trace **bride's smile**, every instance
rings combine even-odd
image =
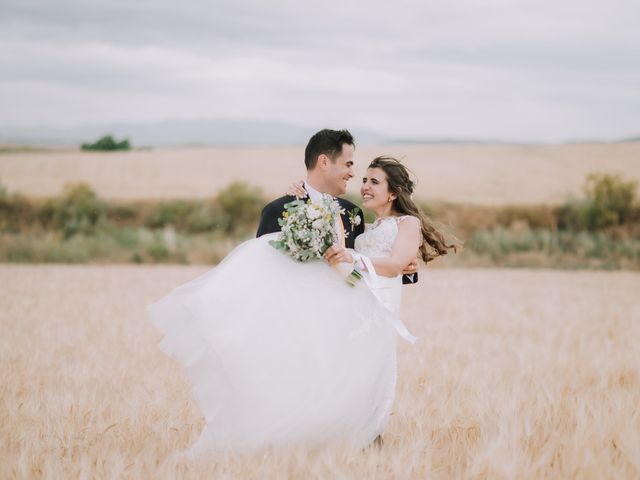
[[[393,200],[396,198],[395,194],[389,191],[388,181],[384,171],[380,168],[369,168],[366,175],[363,179],[360,192],[363,200],[363,207],[368,209],[374,212],[378,218],[391,215],[392,211]]]

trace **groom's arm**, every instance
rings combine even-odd
[[[269,203],[268,205],[263,208],[260,219],[259,225],[257,230],[256,237],[259,237],[266,234],[275,232],[280,231],[280,227],[277,222],[278,216],[273,213],[273,209]]]
[[[278,221],[281,216],[284,210],[284,205],[287,203],[288,197],[282,197],[271,202],[264,207],[262,211],[256,235],[258,237],[267,234],[282,231]]]
[[[405,285],[409,285],[413,284],[418,283],[418,272],[416,271],[413,273],[406,273],[402,275],[402,284]]]
[[[418,274],[416,271],[415,273],[409,274],[403,274],[402,279],[402,283],[405,284],[411,284],[418,283]]]

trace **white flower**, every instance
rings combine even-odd
[[[351,226],[351,230],[353,231],[353,229],[361,224],[361,218],[358,214],[358,209],[354,208],[348,212],[348,215]]]
[[[269,243],[276,248],[280,249],[288,255],[299,261],[308,261],[314,258],[321,258],[324,252],[335,240],[336,233],[334,227],[336,216],[342,212],[338,202],[328,195],[324,195],[321,202],[317,204],[308,203],[300,200],[289,203],[285,207],[286,212],[281,219],[281,233],[278,240],[271,240]]]
[[[318,211],[313,205],[308,208],[306,213],[308,218],[313,220],[318,218],[321,216],[321,212],[319,211]]]

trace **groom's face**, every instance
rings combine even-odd
[[[326,184],[332,191],[327,192],[334,196],[343,195],[346,191],[348,181],[354,176],[353,167],[354,163],[353,159],[354,153],[354,147],[351,145],[343,144],[341,154],[332,161],[328,161],[328,167],[325,173],[326,175]]]

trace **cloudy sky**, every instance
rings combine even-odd
[[[311,2],[288,0],[182,1],[146,0],[0,0],[0,127],[60,127],[121,122],[155,122],[170,119],[201,119],[232,118],[281,121],[311,128],[366,128],[394,138],[462,138],[540,141],[560,141],[590,138],[607,140],[640,134],[640,3],[636,0],[456,0],[451,2],[427,0],[364,1],[330,0]]]

